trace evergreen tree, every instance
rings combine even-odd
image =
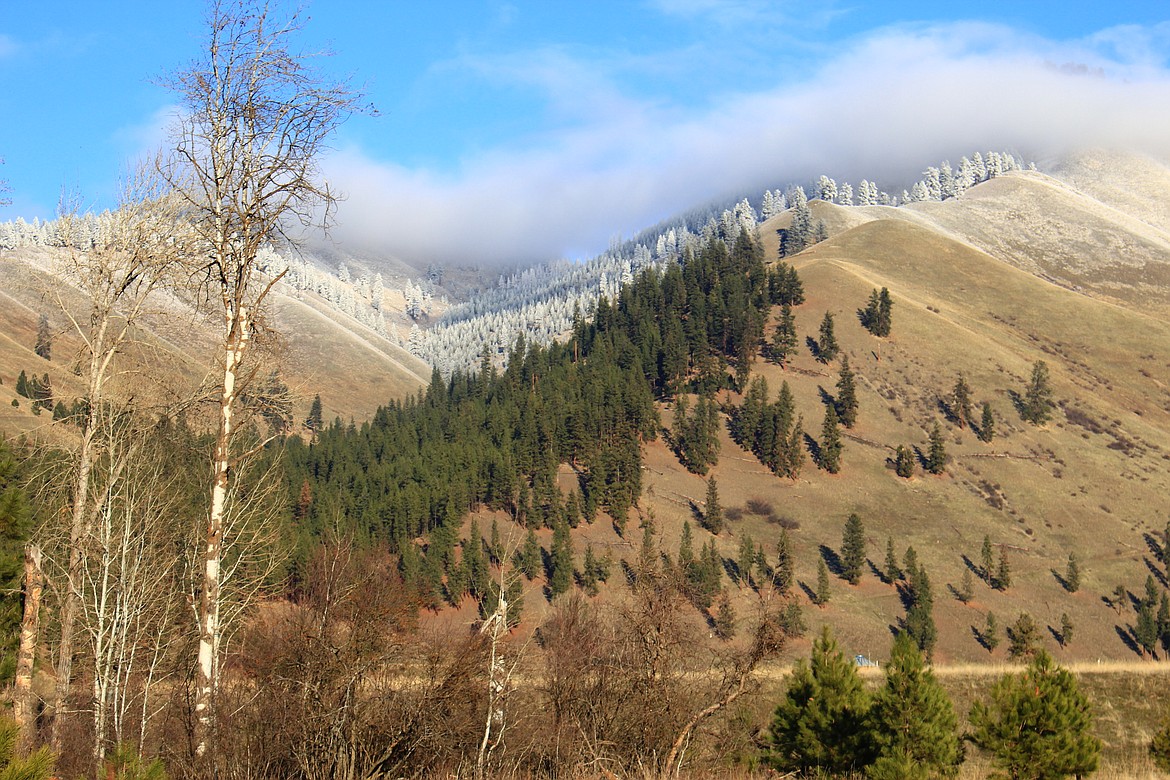
[[[1158,633],[1161,645],[1164,651],[1170,652],[1170,598],[1165,591],[1161,596],[1159,609],[1156,620]]]
[[[873,334],[877,335],[876,331],[880,308],[880,301],[879,292],[876,288],[871,291],[866,307],[858,310],[858,317],[863,327]]]
[[[840,650],[826,625],[813,645],[810,664],[802,660],[797,662],[790,677],[784,698],[775,709],[768,738],[767,762],[779,771],[809,774],[817,770],[834,774],[842,774],[861,769],[870,763],[874,752],[871,731],[867,726],[870,698],[857,673],[855,666]]]
[[[1163,719],[1160,726],[1149,743],[1148,750],[1152,763],[1160,770],[1165,773],[1170,773],[1170,716]]]
[[[992,545],[989,536],[985,534],[981,549],[981,572],[984,580],[991,586],[993,582],[993,570],[994,558]]]
[[[840,469],[840,460],[843,447],[836,410],[833,404],[827,404],[822,429],[822,438],[820,444],[818,460],[818,467],[832,474],[838,473]]]
[[[912,638],[921,651],[930,657],[937,639],[937,629],[933,616],[933,596],[930,581],[925,568],[920,566],[915,570],[909,570],[910,581],[909,586],[910,601],[905,620],[906,633]]]
[[[971,391],[963,375],[960,374],[952,391],[951,408],[956,421],[960,428],[964,428],[973,423]]]
[[[723,512],[720,504],[716,479],[713,475],[707,482],[707,491],[703,517],[705,528],[713,534],[717,535],[722,532],[724,524]]]
[[[792,545],[790,537],[787,530],[782,528],[777,543],[777,563],[773,573],[773,583],[781,595],[788,593],[794,581],[794,565]]]
[[[551,567],[548,579],[548,584],[551,595],[556,596],[567,591],[572,583],[573,575],[573,548],[569,527],[562,521],[557,521],[554,527],[552,546],[550,553]]]
[[[1056,666],[1048,654],[1041,650],[1022,673],[1004,675],[992,688],[989,701],[976,703],[971,712],[972,738],[978,746],[992,753],[995,764],[1011,778],[1059,778],[1088,775],[1097,768],[1102,743],[1092,733],[1093,721],[1088,700],[1079,690],[1074,677],[1066,670]]]
[[[863,524],[858,514],[854,513],[849,516],[844,527],[841,553],[842,575],[851,585],[857,585],[862,575],[866,558],[866,545]]]
[[[791,305],[785,303],[782,307],[780,317],[776,327],[771,350],[771,356],[780,365],[784,366],[796,349],[798,342],[795,320]]]
[[[755,547],[754,542],[747,533],[741,535],[737,553],[736,566],[740,585],[751,585],[752,575],[755,559]]]
[[[304,425],[314,437],[323,429],[323,409],[320,394],[316,394],[311,404],[309,413],[305,421]]]
[[[849,366],[848,356],[842,358],[838,382],[836,383],[837,395],[835,402],[840,422],[847,428],[852,428],[857,418],[858,403],[854,375]]]
[[[994,651],[1000,643],[999,627],[994,612],[988,611],[986,617],[985,626],[982,632],[981,636],[983,643],[987,648],[989,653]]]
[[[894,548],[892,537],[888,537],[885,561],[884,572],[887,582],[891,584],[901,579],[903,575],[902,570],[898,563]]]
[[[878,757],[868,772],[871,778],[894,778],[942,776],[949,777],[955,775],[963,757],[958,732],[958,721],[952,703],[930,668],[926,666],[923,655],[912,639],[906,633],[899,633],[895,639],[890,659],[885,669],[885,685],[874,694],[869,720]],[[906,764],[906,758],[915,769],[914,775],[893,770]]]
[[[1023,611],[1012,625],[1008,627],[1007,632],[1009,641],[1008,654],[1012,659],[1027,658],[1033,656],[1040,650],[1039,646],[1040,640],[1039,632],[1034,620],[1029,613]]]
[[[37,355],[46,360],[51,360],[52,337],[52,333],[47,315],[42,313],[39,318],[35,345],[34,350]]]
[[[1059,632],[1061,646],[1066,647],[1071,643],[1074,632],[1074,626],[1067,612],[1061,614],[1061,620]]]
[[[734,637],[735,631],[736,615],[727,592],[724,588],[721,592],[714,621],[714,632],[719,639],[727,641]]]
[[[817,588],[815,594],[815,601],[818,606],[823,606],[828,603],[831,597],[829,574],[827,566],[823,558],[818,556],[817,583]]]
[[[684,525],[681,533],[677,559],[677,564],[681,573],[685,578],[696,562],[693,547],[693,536],[690,521],[684,521]]]
[[[48,747],[42,747],[28,755],[21,755],[18,750],[19,740],[19,728],[17,722],[4,715],[0,720],[0,778],[7,780],[48,780],[52,777],[56,757],[51,753]]]
[[[889,337],[892,327],[892,301],[888,289],[882,286],[879,295],[879,304],[877,324],[874,334],[880,337]]]
[[[960,584],[956,592],[957,597],[962,603],[966,604],[973,598],[974,592],[974,583],[970,568],[964,568]]]
[[[15,392],[19,395],[30,399],[32,395],[31,393],[27,376],[25,371],[21,370],[17,378],[15,386]]]
[[[525,578],[531,581],[536,577],[541,565],[541,549],[534,530],[529,528],[523,545],[517,554],[517,568],[521,571]]]
[[[1021,401],[1021,415],[1024,420],[1038,426],[1044,424],[1051,416],[1053,407],[1052,394],[1052,389],[1049,382],[1049,370],[1044,360],[1039,360],[1034,363],[1030,380]]]
[[[1010,567],[1008,560],[1006,547],[1001,547],[999,561],[994,580],[994,587],[998,590],[1005,591],[1010,587],[1011,583]]]
[[[823,363],[831,362],[836,358],[839,352],[839,346],[835,337],[833,316],[830,312],[826,312],[819,327],[819,337],[817,343],[817,360]]]
[[[947,458],[942,431],[937,421],[935,421],[929,437],[929,446],[925,464],[925,469],[928,473],[936,475],[943,473],[945,469]]]
[[[591,544],[587,544],[584,555],[582,567],[582,584],[588,595],[593,596],[598,595],[599,589],[598,564]]]
[[[1076,593],[1080,587],[1080,567],[1078,558],[1075,552],[1070,552],[1068,558],[1064,580],[1064,588],[1070,593]]]
[[[1154,657],[1159,638],[1159,630],[1153,607],[1144,599],[1138,607],[1136,623],[1133,633],[1136,640],[1144,655]]]
[[[912,477],[914,472],[914,456],[911,448],[902,445],[898,445],[895,456],[895,472],[899,477],[906,478]]]
[[[994,417],[990,403],[984,401],[982,408],[981,423],[977,434],[979,439],[986,443],[990,443],[993,439],[995,435],[995,428]]]

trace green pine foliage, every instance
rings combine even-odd
[[[1009,589],[1011,585],[1011,571],[1008,557],[1006,547],[1001,547],[998,565],[995,574],[993,582],[994,588],[1000,591],[1005,591]]]
[[[874,694],[869,716],[877,758],[867,774],[872,778],[902,778],[915,776],[895,771],[899,767],[912,766],[924,777],[953,777],[963,759],[958,732],[958,721],[951,701],[929,667],[914,640],[908,634],[900,633],[895,639],[890,659],[885,668],[885,685]]]
[[[852,428],[857,421],[858,403],[855,378],[849,364],[848,357],[844,355],[841,362],[838,381],[836,385],[837,393],[835,404],[840,422],[845,428]]]
[[[986,615],[984,628],[980,633],[980,637],[983,644],[987,649],[990,654],[998,647],[1001,641],[998,622],[993,612],[988,611]]]
[[[869,332],[878,337],[889,337],[892,325],[892,301],[888,289],[883,286],[880,291],[875,288],[871,293],[866,306],[858,311],[858,316],[861,323]]]
[[[573,544],[568,525],[563,522],[558,522],[554,528],[552,547],[550,553],[550,569],[548,573],[548,585],[550,593],[554,597],[568,591],[573,579]]]
[[[984,402],[982,406],[981,420],[977,434],[978,438],[985,443],[989,443],[995,438],[995,418],[990,403]]]
[[[784,303],[782,307],[768,355],[775,363],[784,366],[795,352],[798,345],[798,337],[796,328],[795,317],[790,304]]]
[[[895,473],[900,477],[908,479],[914,475],[915,460],[912,448],[902,445],[898,445],[895,455],[894,462]]]
[[[826,625],[819,638],[814,642],[810,661],[799,660],[792,671],[784,697],[775,710],[769,733],[765,761],[778,771],[810,774],[817,771],[838,774],[859,770],[870,763],[874,752],[872,736],[867,722],[870,708],[870,697],[859,677],[854,664],[839,648]]]
[[[817,462],[818,467],[832,474],[836,474],[840,471],[843,446],[842,438],[839,428],[839,421],[834,404],[827,404],[822,427],[822,433]]]
[[[925,469],[928,473],[936,475],[941,474],[945,471],[947,457],[942,430],[937,421],[935,421],[929,436],[928,452],[925,461]]]
[[[909,581],[906,593],[907,608],[904,623],[905,631],[923,653],[929,658],[937,641],[937,629],[933,616],[933,592],[929,577],[924,567],[919,566],[915,568],[908,568]]]
[[[48,780],[53,774],[55,758],[46,746],[27,756],[18,755],[17,747],[19,732],[16,722],[4,716],[0,721],[0,777],[4,780]]]
[[[990,585],[993,583],[993,573],[994,557],[992,545],[989,536],[985,534],[981,549],[981,573],[984,580]]]
[[[1009,643],[1008,648],[1008,656],[1014,659],[1026,659],[1032,657],[1040,651],[1040,636],[1038,628],[1032,616],[1026,612],[1022,612],[1018,617],[1016,621],[1008,627],[1007,631]]]
[[[1071,619],[1067,613],[1062,613],[1059,630],[1059,637],[1060,645],[1066,648],[1072,641],[1074,634],[1075,627]]]
[[[866,546],[864,526],[858,514],[854,513],[849,516],[844,526],[841,553],[842,576],[852,585],[858,585],[864,569],[866,558]]]
[[[955,421],[961,429],[974,424],[972,408],[971,390],[963,375],[960,373],[952,391],[950,407]]]
[[[688,405],[685,396],[680,396],[676,404],[674,424],[672,430],[672,436],[677,454],[682,465],[693,473],[705,475],[711,466],[718,462],[719,443],[718,434],[721,423],[717,405],[713,397],[708,393],[703,393],[697,399],[693,412],[688,413]]]
[[[707,489],[703,517],[704,527],[711,533],[717,535],[722,532],[724,525],[724,517],[719,497],[717,481],[713,475],[707,481]]]
[[[796,417],[793,397],[787,381],[783,383],[775,402],[767,402],[768,388],[766,380],[762,377],[755,377],[750,384],[742,405],[734,411],[730,428],[733,438],[742,446],[753,453],[761,462],[778,475],[794,479],[799,475],[804,459],[803,424],[802,418]]]
[[[831,595],[829,572],[823,557],[818,557],[817,578],[817,585],[815,593],[815,603],[819,606],[824,606],[830,601]]]
[[[1050,419],[1054,405],[1052,398],[1053,391],[1050,385],[1048,366],[1045,361],[1039,360],[1034,363],[1029,383],[1020,401],[1020,409],[1021,417],[1026,421],[1038,426],[1042,425]]]
[[[20,484],[17,460],[4,440],[0,438],[0,585],[5,593],[17,595],[0,601],[0,660],[0,681],[9,681],[15,672],[15,659],[22,615],[20,594],[22,586],[24,547],[30,532],[31,512],[25,493]]]
[[[1092,734],[1093,719],[1087,698],[1080,692],[1072,673],[1056,665],[1048,654],[1041,650],[1022,673],[1005,675],[994,685],[986,702],[977,702],[971,712],[972,738],[976,745],[992,754],[995,765],[1011,778],[1061,778],[1086,775],[1097,769],[1102,743]]]
[[[903,574],[902,570],[898,562],[893,543],[892,537],[888,537],[886,551],[883,573],[888,584],[893,584],[902,578]]]
[[[831,312],[826,312],[819,326],[818,337],[816,344],[816,359],[824,364],[830,362],[837,358],[840,350],[835,336],[834,319]]]
[[[714,633],[721,641],[729,641],[734,637],[736,625],[736,615],[727,592],[724,588],[721,592],[714,620]]]
[[[1076,593],[1079,589],[1081,580],[1079,559],[1075,552],[1070,552],[1068,557],[1063,585],[1066,591],[1070,593]]]
[[[1170,717],[1163,719],[1158,729],[1154,734],[1149,745],[1148,750],[1151,760],[1157,768],[1163,772],[1170,773]]]
[[[805,299],[803,285],[795,268],[789,263],[779,262],[769,274],[768,279],[768,286],[770,302],[777,305],[793,307],[803,304]]]
[[[777,541],[777,562],[773,572],[773,583],[781,595],[788,594],[795,580],[793,549],[791,539],[787,530],[782,528]]]

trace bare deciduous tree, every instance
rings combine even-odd
[[[206,251],[197,269],[209,300],[217,300],[223,321],[218,423],[202,567],[196,706],[196,754],[205,756],[210,745],[221,650],[221,564],[225,534],[224,516],[233,466],[240,454],[234,443],[242,364],[258,325],[258,312],[282,272],[262,274],[256,259],[263,246],[283,237],[295,222],[305,225],[328,219],[335,196],[319,176],[318,159],[330,135],[357,107],[358,98],[345,82],[329,80],[313,67],[312,57],[292,48],[302,20],[295,14],[285,16],[266,0],[212,0],[208,16],[206,49],[200,59],[172,75],[167,84],[179,97],[182,112],[174,131],[177,158],[165,171],[187,205]]]
[[[112,215],[102,241],[82,249],[72,237],[79,218],[77,208],[63,202],[57,225],[65,246],[71,248],[60,270],[62,277],[85,296],[88,310],[79,315],[57,287],[55,295],[59,307],[83,345],[76,361],[86,386],[78,444],[72,455],[68,541],[61,557],[65,560],[63,582],[59,589],[62,597],[52,740],[56,751],[61,747],[61,718],[69,697],[75,651],[76,622],[83,596],[81,574],[84,564],[84,541],[95,518],[102,510],[101,502],[90,499],[91,471],[101,452],[101,415],[116,368],[114,362],[125,351],[151,295],[166,279],[170,268],[186,250],[187,232],[180,203],[166,189],[155,173],[155,162],[140,165],[125,178],[119,208]]]

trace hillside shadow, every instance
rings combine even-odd
[[[1115,624],[1114,628],[1116,633],[1126,646],[1128,648],[1141,658],[1145,656],[1134,636],[1131,628],[1127,625],[1124,629],[1121,625]]]
[[[819,546],[819,553],[826,565],[830,573],[841,578],[844,574],[844,566],[839,556],[836,552],[826,545],[823,544]]]
[[[818,343],[815,339],[810,336],[806,336],[806,345],[813,357],[819,362],[823,363],[827,362],[823,357],[822,352]]]
[[[925,470],[928,464],[928,455],[917,445],[912,445],[914,457],[921,468]]]
[[[965,566],[979,579],[986,582],[989,577],[990,573],[984,571],[983,567],[977,564],[969,558],[969,556],[964,553],[961,558]]]
[[[1072,592],[1070,584],[1067,579],[1054,568],[1050,568],[1050,572],[1061,588],[1067,592]]]
[[[978,644],[985,650],[990,653],[993,649],[986,635],[975,625],[970,625],[970,629],[973,637]]]
[[[1168,588],[1168,583],[1164,571],[1147,556],[1143,556],[1143,561],[1151,574],[1162,588]]]
[[[1154,536],[1148,532],[1144,532],[1142,536],[1151,554],[1155,559],[1160,561],[1165,558],[1166,549],[1164,545],[1158,542]]]
[[[821,448],[819,443],[809,433],[803,433],[805,445],[809,452],[813,462],[819,467],[821,463]]]
[[[1012,404],[1017,413],[1022,417],[1026,417],[1026,401],[1017,391],[1009,389],[1007,393]]]
[[[1045,626],[1052,637],[1062,649],[1065,647],[1065,642],[1062,633],[1057,629],[1050,625]]]
[[[887,578],[885,573],[879,569],[872,559],[867,558],[866,562],[871,572],[871,574],[885,584],[891,584],[891,581]]]
[[[812,604],[819,606],[817,595],[813,589],[803,580],[798,580],[797,584],[807,597]]]
[[[971,601],[974,593],[964,592],[951,583],[947,582],[947,588],[950,593],[956,600],[965,605]]]
[[[835,410],[837,407],[836,397],[830,393],[822,386],[818,384],[818,395],[823,405],[827,407],[832,406]]]
[[[953,424],[958,425],[960,421],[959,417],[954,408],[943,396],[936,399],[936,405],[939,412],[947,421]]]

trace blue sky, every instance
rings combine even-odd
[[[610,241],[712,197],[828,175],[897,186],[929,164],[980,149],[1009,148],[1039,159],[1077,146],[1107,144],[1170,155],[1170,10],[1165,2],[795,2],[760,0],[646,0],[577,2],[458,0],[435,4],[387,0],[316,0],[307,6],[306,47],[334,49],[324,67],[363,86],[380,115],[355,117],[342,128],[324,170],[348,195],[335,236],[348,249],[378,248],[415,260],[525,260],[594,253]],[[152,80],[198,55],[205,6],[202,0],[170,0],[164,3],[6,0],[0,19],[0,174],[11,186],[12,207],[0,209],[0,218],[51,216],[63,187],[75,191],[98,210],[114,203],[120,170],[163,140],[173,98]]]

